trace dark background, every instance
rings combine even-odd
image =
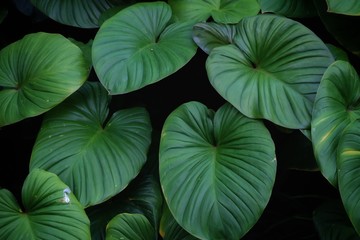
[[[298,131],[286,132],[270,123],[266,122],[275,143],[278,162],[278,168],[276,181],[271,199],[261,218],[258,222],[243,239],[318,239],[312,220],[313,211],[323,202],[329,199],[339,199],[338,191],[330,185],[318,171],[303,171],[291,169],[292,162],[299,158],[311,163],[315,161],[312,154],[311,143]],[[215,110],[225,103],[224,99],[213,89],[208,81],[205,66],[206,54],[199,48],[197,54],[189,63],[177,72],[161,81],[134,92],[122,95],[113,96],[111,108],[116,109],[138,105],[145,106],[149,112],[152,120],[153,128],[161,132],[162,125],[168,114],[183,103],[190,101],[198,101]],[[28,173],[28,166],[32,147],[41,124],[42,116],[33,117],[14,124],[0,128],[0,148],[1,154],[0,177],[0,187],[9,189],[19,200],[23,181]],[[8,14],[6,18],[0,25],[0,49],[20,39],[26,34],[40,31],[52,33],[59,33],[85,43],[94,38],[98,29],[82,29],[63,25],[49,19],[31,7],[21,11],[10,1],[3,2],[8,8]],[[325,29],[319,18],[310,18],[297,20],[311,29],[325,42],[339,45]],[[96,75],[93,71],[89,80],[96,80]],[[355,64],[358,64],[358,59],[354,58]]]

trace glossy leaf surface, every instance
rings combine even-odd
[[[202,22],[208,20],[211,16],[215,22],[222,23],[236,23],[240,21],[243,17],[256,15],[260,9],[258,2],[255,0],[170,0],[168,1],[172,8],[177,19],[177,20],[184,21],[191,20],[195,22]]]
[[[5,189],[0,189],[0,235],[2,239],[25,239],[30,240],[63,239],[75,240],[78,239],[89,239],[90,235],[89,220],[83,208],[71,191],[71,189],[66,185],[54,174],[39,169],[35,169],[30,172],[25,181],[22,190],[22,203],[23,209],[12,194],[12,193]]]
[[[148,113],[144,108],[121,109],[110,116],[108,106],[110,98],[100,83],[88,82],[87,84],[63,103],[46,115],[34,145],[30,164],[31,168],[41,168],[57,174],[64,182],[68,184],[81,203],[85,206],[93,205],[102,202],[118,193],[126,187],[131,180],[135,178],[144,164],[151,139],[151,126]]]
[[[154,229],[148,220],[144,215],[140,214],[136,214],[122,213],[113,218],[109,223],[107,227],[106,234],[106,240],[130,239],[133,240],[153,240],[154,233]]]
[[[338,1],[340,0],[326,0],[328,7],[328,12],[347,15],[360,16],[360,1],[356,0]]]
[[[346,211],[352,223],[358,234],[360,234],[360,217],[358,213],[360,212],[360,122],[359,118],[352,123],[345,129],[339,142],[337,165],[338,169],[338,185],[342,201]]]
[[[338,151],[339,140],[345,128],[360,116],[359,106],[360,92],[360,80],[355,69],[348,62],[339,60],[329,66],[321,81],[314,105],[311,133],[314,152],[315,157],[321,171],[324,176],[332,185],[337,186],[337,169],[336,162]]]
[[[95,28],[99,27],[98,23],[100,15],[105,11],[113,6],[108,0],[64,0],[60,1],[54,0],[31,0],[32,4],[46,15],[52,19],[60,23],[76,27],[85,28]]]
[[[249,119],[244,116],[228,103],[222,106],[216,113],[199,102],[189,102],[180,106],[171,113],[166,120],[162,132],[160,144],[160,180],[164,195],[169,208],[177,222],[187,231],[196,237],[203,239],[239,239],[255,224],[261,215],[270,197],[275,178],[276,162],[274,144],[268,131],[261,121]]]
[[[93,60],[94,68],[101,82],[111,94],[120,94],[137,90],[148,85],[159,81],[175,72],[186,64],[195,54],[197,47],[192,38],[192,22],[171,23],[172,14],[170,6],[163,2],[153,2],[151,3],[138,3],[124,9],[119,12],[103,24],[96,35],[93,44]]]
[[[193,30],[193,39],[198,46],[205,52],[209,54],[212,49],[219,46],[227,45],[232,43],[236,32],[236,28],[235,25],[226,24],[222,24],[211,22],[207,22],[203,23],[198,23],[194,25]]]
[[[261,118],[269,120],[280,126],[292,129],[305,129],[310,128],[311,115],[314,99],[322,76],[329,65],[333,62],[333,58],[327,47],[316,35],[303,25],[288,18],[266,14],[245,18],[237,25],[237,30],[233,44],[216,48],[211,51],[206,63],[209,80],[218,93],[249,118]]]
[[[8,125],[17,122],[26,118],[37,116],[49,110],[60,103],[79,88],[85,81],[89,72],[89,67],[80,48],[60,34],[54,34],[39,32],[26,35],[25,37],[7,46],[0,51],[0,126]]]

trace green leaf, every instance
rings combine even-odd
[[[60,1],[54,0],[31,0],[31,3],[42,12],[49,17],[57,22],[71,26],[83,28],[96,28],[99,26],[98,23],[99,18],[102,13],[113,6],[108,0],[64,0]]]
[[[139,176],[132,182],[129,185],[126,189],[114,197],[103,203],[87,208],[86,210],[91,222],[91,231],[93,240],[104,238],[106,226],[109,221],[118,214],[123,213],[137,213],[145,215],[150,222],[154,229],[159,229],[159,224],[163,199],[158,179],[155,179],[153,175],[146,174],[143,176]],[[156,240],[157,233],[153,235]]]
[[[313,17],[318,15],[317,14],[316,9],[313,3],[313,0],[258,0],[262,13],[273,13],[291,18]]]
[[[349,61],[348,54],[341,48],[332,44],[326,44],[326,45],[329,49],[334,57],[335,60],[338,60]]]
[[[284,17],[266,14],[244,18],[237,26],[237,31],[232,45],[217,47],[211,51],[206,63],[206,67],[211,84],[220,95],[248,117],[266,119],[278,125],[292,129],[305,129],[310,128],[311,114],[314,98],[321,78],[326,69],[334,60],[326,45],[310,30],[300,23]]]
[[[172,215],[168,207],[165,202],[163,209],[160,224],[160,229],[159,233],[161,236],[163,240],[196,240],[199,239],[195,237],[190,234],[181,227],[176,221]]]
[[[198,102],[189,102],[180,106],[169,115],[164,124],[160,141],[159,162],[160,181],[167,204],[177,222],[187,231],[196,237],[203,239],[239,239],[257,222],[269,200],[274,182],[276,170],[276,162],[274,145],[269,132],[261,121],[247,118],[229,104],[225,104],[215,113]]]
[[[88,76],[90,70],[88,66],[81,50],[62,35],[39,32],[30,34],[0,50],[0,86],[0,126],[8,125],[22,120],[26,118],[37,116],[49,110],[60,103],[79,88],[85,81]]]
[[[208,20],[211,16],[215,22],[222,23],[238,23],[243,17],[255,15],[259,13],[260,9],[259,5],[257,0],[170,0],[168,1],[172,8],[176,17],[178,21],[191,20],[195,22],[202,22]]]
[[[188,22],[176,23],[170,23],[172,15],[170,6],[164,2],[152,2],[150,3],[141,3],[135,4],[122,10],[103,23],[96,35],[93,44],[93,58],[94,68],[101,82],[108,90],[110,94],[120,94],[137,90],[150,84],[157,82],[179,70],[182,67],[195,55],[197,47],[192,38],[192,27],[193,23]]]
[[[359,118],[349,125],[344,131],[339,141],[337,164],[338,170],[338,186],[341,197],[346,211],[350,219],[358,234],[360,235],[360,215],[358,214],[360,211],[360,122]]]
[[[32,152],[30,164],[30,168],[41,168],[57,174],[63,181],[69,185],[81,203],[85,206],[97,204],[102,202],[123,190],[131,180],[135,178],[146,161],[147,153],[151,140],[151,125],[148,113],[144,108],[137,108],[123,109],[115,112],[110,118],[108,106],[110,98],[100,83],[89,82],[63,103],[46,114]]]
[[[315,0],[314,3],[315,5],[322,23],[324,24],[325,28],[343,48],[347,50],[360,58],[360,29],[352,26],[356,26],[360,25],[360,18],[357,16],[353,16],[342,14],[332,13],[327,11],[327,5],[325,0]],[[341,4],[347,5],[346,4],[347,1],[341,1]]]
[[[140,214],[136,214],[122,213],[113,218],[109,223],[107,227],[106,236],[106,240],[116,240],[120,239],[133,240],[153,240],[154,233],[154,229],[148,220],[144,215]]]
[[[322,203],[314,212],[313,217],[314,224],[317,231],[321,240],[337,240],[341,239],[358,240],[360,239],[359,235],[356,232],[351,224],[347,215],[345,211],[341,201],[333,200]]]
[[[83,239],[90,239],[89,219],[85,213],[83,208],[71,191],[55,174],[38,169],[35,169],[30,172],[25,181],[22,190],[22,203],[25,209],[21,209],[14,196],[7,189],[0,189],[0,235],[2,239],[25,239],[29,240],[48,239],[66,239],[70,240]]]
[[[328,7],[328,12],[334,13],[347,15],[360,16],[360,1],[356,0],[348,0],[344,1],[334,0],[326,0]]]
[[[208,54],[216,47],[231,44],[233,41],[236,31],[235,25],[226,24],[222,24],[211,22],[207,22],[205,23],[198,23],[194,25],[193,30],[193,40],[202,50]]]
[[[320,169],[325,178],[333,185],[337,187],[337,170],[336,163],[339,140],[345,128],[356,119],[360,117],[360,106],[359,102],[360,96],[360,80],[356,71],[349,62],[338,60],[329,66],[322,79],[316,97],[314,105],[311,131],[314,154]]]

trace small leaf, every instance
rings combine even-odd
[[[85,213],[83,208],[71,191],[71,189],[67,186],[54,174],[38,169],[34,169],[27,177],[24,183],[22,191],[22,202],[25,209],[21,209],[14,196],[7,189],[0,189],[0,235],[2,239],[25,239],[29,240],[48,239],[67,239],[71,240],[82,239],[90,239],[89,219]]]
[[[106,236],[106,240],[116,240],[120,239],[137,240],[153,240],[154,233],[154,229],[150,223],[144,215],[140,214],[136,214],[122,213],[113,218],[109,223],[107,227]]]

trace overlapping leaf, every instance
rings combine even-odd
[[[170,0],[168,1],[172,8],[177,19],[181,21],[186,20],[192,20],[196,22],[202,22],[208,20],[211,16],[216,22],[223,23],[236,23],[240,21],[243,17],[256,15],[260,9],[258,2],[255,0]]]
[[[151,3],[141,3],[135,4],[122,10],[105,22],[101,27],[95,37],[93,44],[93,60],[94,68],[101,82],[108,90],[110,94],[119,94],[137,90],[148,85],[159,81],[175,72],[186,64],[195,54],[197,47],[192,38],[192,22],[171,23],[172,12],[170,6],[164,2],[153,2]]]
[[[275,178],[276,165],[274,144],[268,131],[261,121],[246,118],[228,103],[215,113],[198,102],[190,102],[182,105],[169,115],[165,122],[162,132],[160,146],[160,180],[164,195],[169,208],[177,222],[187,231],[196,237],[203,239],[239,239],[255,224],[261,215],[270,197]]]
[[[310,128],[311,115],[314,99],[322,76],[326,69],[334,60],[326,45],[311,31],[303,25],[288,18],[267,14],[244,18],[237,26],[233,44],[216,48],[211,51],[206,63],[207,70],[210,82],[217,91],[221,95],[245,115],[252,118],[264,118],[284,127],[294,129],[305,129]]]
[[[314,105],[311,131],[314,154],[321,171],[324,176],[332,185],[337,186],[337,169],[336,165],[339,140],[345,128],[360,116],[359,104],[360,94],[360,80],[355,69],[346,61],[339,60],[330,65],[324,74],[317,93]]]
[[[232,43],[236,32],[236,28],[235,25],[227,24],[222,24],[211,22],[205,23],[198,23],[194,25],[193,30],[193,39],[196,44],[205,52],[209,54],[212,49],[219,46],[227,45]]]
[[[78,89],[85,81],[89,72],[89,67],[80,48],[60,34],[53,34],[40,32],[30,34],[4,48],[0,52],[0,126],[11,124],[27,118],[39,115],[49,110],[61,102]]]
[[[82,239],[90,239],[90,235],[89,220],[82,206],[71,191],[71,189],[66,185],[54,174],[39,169],[35,169],[27,176],[22,189],[22,201],[23,209],[12,194],[12,193],[5,189],[0,189],[0,235],[1,239],[25,239],[29,240],[48,239],[67,239],[71,240]]]
[[[30,165],[31,169],[40,168],[56,173],[64,182],[68,184],[81,203],[85,206],[93,205],[102,202],[123,190],[138,173],[146,161],[147,153],[151,140],[151,127],[148,112],[142,108],[123,109],[115,112],[110,118],[108,106],[110,98],[100,83],[89,82],[63,103],[48,113],[45,117],[33,148]]]

